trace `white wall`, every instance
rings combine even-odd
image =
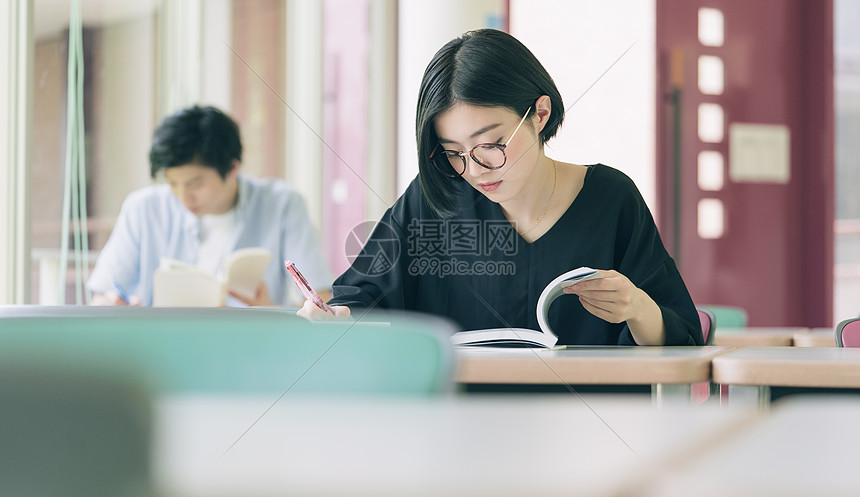
[[[98,78],[94,78],[97,95],[94,106],[98,111],[98,138],[96,142],[97,170],[90,172],[100,187],[90,194],[98,195],[93,204],[95,211],[89,214],[106,219],[116,218],[127,193],[150,183],[150,169],[148,155],[153,129],[156,123],[155,112],[155,46],[152,35],[156,28],[155,13],[149,12],[137,18],[104,26],[98,59],[95,63],[98,69]]]
[[[836,123],[835,146],[836,151],[835,196],[836,207],[834,289],[834,322],[856,317],[860,311],[860,244],[860,172],[860,145],[857,141],[856,127],[860,120],[860,32],[856,28],[860,13],[860,3],[856,0],[834,0],[835,105]]]
[[[435,53],[446,43],[466,31],[487,27],[497,27],[504,12],[504,2],[500,0],[442,0],[424,1],[407,0],[399,2],[398,21],[398,116],[397,195],[401,194],[418,173],[415,134],[415,117],[419,87],[424,70]]]
[[[510,0],[510,32],[526,45],[544,65],[560,89],[567,111],[564,125],[556,138],[547,144],[546,153],[556,159],[580,164],[603,163],[624,171],[634,180],[653,213],[655,208],[655,65],[655,0]],[[635,41],[633,48],[589,90],[589,86]],[[573,104],[584,93],[582,99]]]
[[[202,61],[201,102],[207,105],[212,105],[221,109],[231,109],[231,93],[233,53],[228,47],[232,45],[231,35],[232,13],[232,0],[207,0],[202,6],[203,26]]]

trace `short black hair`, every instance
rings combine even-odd
[[[155,130],[149,154],[152,178],[161,170],[193,163],[215,169],[223,179],[233,170],[233,160],[241,161],[242,147],[238,125],[227,115],[215,107],[194,105],[176,112],[163,120]]]
[[[533,54],[519,40],[504,32],[492,29],[482,29],[468,32],[444,45],[434,56],[426,68],[420,87],[416,117],[416,132],[420,185],[427,202],[439,215],[446,217],[453,214],[455,185],[462,178],[450,178],[442,174],[430,163],[429,156],[438,145],[434,124],[436,117],[458,103],[484,107],[506,107],[521,116],[542,95],[550,96],[551,103],[551,116],[539,137],[541,147],[555,135],[564,118],[564,108],[562,98],[552,78]]]

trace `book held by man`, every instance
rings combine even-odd
[[[463,331],[452,335],[451,340],[454,345],[471,346],[517,346],[547,348],[554,347],[558,339],[548,324],[548,312],[553,301],[564,293],[563,289],[581,281],[603,278],[601,274],[596,270],[586,267],[581,267],[562,274],[550,282],[541,293],[536,306],[537,318],[540,330],[535,330],[524,328],[499,328]]]
[[[215,307],[224,306],[229,291],[249,299],[253,299],[261,282],[272,256],[268,249],[257,247],[250,247],[237,250],[228,255],[222,264],[218,274],[214,274],[198,266],[168,258],[162,258],[153,278],[153,307]]]

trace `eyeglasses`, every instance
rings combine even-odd
[[[430,161],[443,175],[454,178],[461,176],[465,172],[467,165],[467,155],[475,162],[486,169],[495,170],[504,166],[506,162],[506,155],[505,150],[508,145],[522,125],[531,110],[530,106],[509,138],[505,143],[484,143],[476,145],[469,152],[463,152],[442,149],[437,155],[440,145],[430,154]]]

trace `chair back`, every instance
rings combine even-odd
[[[842,321],[837,325],[835,335],[837,347],[860,347],[860,318],[852,318]]]
[[[743,308],[731,306],[706,305],[699,307],[713,313],[719,323],[721,328],[743,328],[747,326],[748,318],[747,313]]]
[[[716,325],[717,319],[713,312],[704,308],[697,308],[698,313],[703,335],[703,343],[706,345],[714,345],[714,338],[716,330]]]
[[[309,322],[286,310],[251,308],[123,308],[14,306],[0,309],[0,362],[15,357],[55,364],[84,363],[101,368],[108,374],[142,378],[158,392],[337,394],[429,394],[447,391],[453,386],[453,353],[449,336],[456,330],[446,321],[428,316],[406,315],[390,316],[385,323]]]
[[[70,368],[66,365],[4,361],[0,366],[0,488],[0,496],[90,497],[98,495],[127,496],[155,495],[150,475],[152,408],[149,392],[142,385],[101,376],[85,367]]]

